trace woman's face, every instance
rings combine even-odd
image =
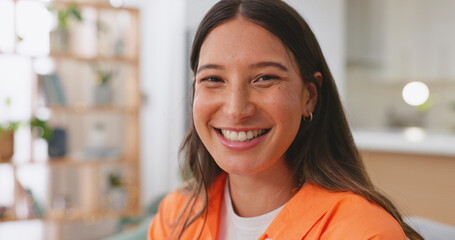
[[[222,24],[211,31],[204,41],[200,51],[198,67],[195,79],[195,93],[193,105],[193,114],[195,127],[203,143],[220,167],[229,174],[252,175],[271,171],[277,171],[286,166],[284,155],[298,131],[302,115],[310,112],[309,95],[306,85],[304,85],[292,56],[277,37],[265,29],[240,17]]]

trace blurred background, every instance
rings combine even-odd
[[[161,196],[180,185],[178,148],[188,124],[189,95],[192,77],[188,60],[193,36],[202,17],[216,0],[80,0],[76,1],[0,0],[0,239],[145,239],[145,232]],[[308,21],[319,41],[337,83],[355,139],[373,182],[399,206],[407,217],[433,223],[443,232],[455,226],[455,44],[455,0],[288,0],[290,4]]]

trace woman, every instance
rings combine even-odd
[[[149,239],[404,239],[423,239],[405,223],[392,203],[375,190],[366,173],[352,138],[339,98],[334,81],[315,37],[307,24],[296,11],[283,2],[276,0],[222,0],[212,7],[200,24],[194,40],[191,58],[191,66],[194,73],[192,114],[192,123],[181,149],[185,154],[185,169],[189,170],[188,184],[183,188],[167,196],[162,202],[158,213],[152,222],[149,232]]]

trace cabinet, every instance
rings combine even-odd
[[[455,31],[453,26],[455,5],[454,1],[440,1],[434,2],[423,0],[412,1],[408,0],[347,0],[347,57],[352,69],[366,73],[367,77],[377,81],[404,82],[412,80],[428,82],[455,81],[455,71],[453,67],[455,63],[455,49],[452,44],[455,40]]]
[[[0,84],[5,87],[0,92],[0,98],[11,97],[12,104],[10,111],[0,108],[0,115],[11,115],[14,120],[21,120],[23,126],[15,134],[15,153],[12,159],[0,164],[0,232],[2,224],[36,220],[42,222],[44,227],[44,239],[68,239],[76,231],[80,232],[75,239],[90,239],[102,237],[109,233],[97,231],[92,235],[79,226],[71,233],[71,224],[93,225],[105,220],[114,220],[126,216],[136,216],[140,213],[139,154],[139,120],[141,97],[139,86],[139,9],[119,6],[114,7],[107,1],[71,1],[5,0],[0,2],[0,22],[9,24],[0,24],[0,62],[4,67],[0,71]],[[41,138],[44,129],[36,127],[31,131],[27,124],[33,118],[43,119],[53,132],[53,140],[47,141]]]

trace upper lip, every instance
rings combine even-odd
[[[258,130],[262,130],[271,129],[266,127],[261,127],[245,128],[228,127],[214,127],[215,129],[222,130],[226,130],[238,132],[245,131],[245,132],[248,131]]]

